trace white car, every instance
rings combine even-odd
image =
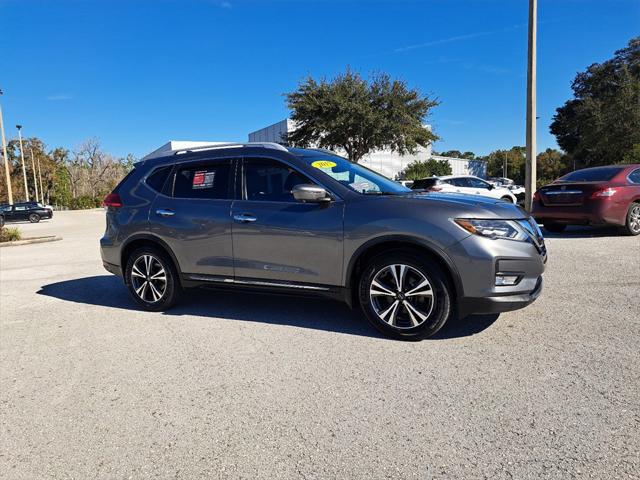
[[[440,191],[444,192],[461,193],[475,195],[479,195],[509,201],[512,203],[517,203],[516,197],[509,188],[501,186],[496,186],[484,180],[474,176],[466,175],[451,175],[437,177],[439,181],[437,186],[440,187]]]

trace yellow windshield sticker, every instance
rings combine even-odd
[[[313,167],[321,169],[322,168],[331,168],[337,166],[335,162],[323,160],[318,160],[320,161],[315,161],[311,164]]]

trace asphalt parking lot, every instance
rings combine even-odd
[[[60,234],[63,241],[0,249],[0,477],[8,479],[169,478],[492,478],[640,478],[640,237],[616,237],[615,232],[578,229],[548,238],[549,262],[542,297],[527,309],[497,316],[476,317],[450,324],[433,339],[411,344],[382,338],[358,315],[340,304],[327,301],[208,291],[190,295],[180,306],[165,314],[137,311],[120,281],[102,269],[97,243],[104,226],[104,211],[57,212],[52,221],[18,225],[26,235]]]

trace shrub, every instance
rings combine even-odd
[[[405,170],[398,175],[398,180],[416,180],[434,176],[452,175],[452,171],[450,163],[446,160],[441,160],[429,159],[426,161],[415,161],[408,165]]]
[[[12,228],[2,227],[0,230],[0,242],[16,241],[21,239],[21,231],[17,228]]]
[[[98,198],[93,198],[89,196],[81,196],[70,200],[69,205],[69,209],[74,210],[89,209],[99,207],[101,206],[102,200]]]

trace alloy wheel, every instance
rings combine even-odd
[[[382,268],[374,277],[370,284],[369,295],[372,307],[380,319],[395,328],[402,329],[414,328],[424,323],[429,317],[434,308],[435,294],[431,284],[425,275],[415,268],[405,264],[393,264]]]
[[[640,232],[640,204],[636,204],[631,208],[629,225],[633,233]]]
[[[161,262],[155,257],[149,254],[144,254],[137,258],[133,264],[131,270],[131,282],[136,295],[145,302],[154,303],[158,301],[164,296],[167,286],[167,274]]]

